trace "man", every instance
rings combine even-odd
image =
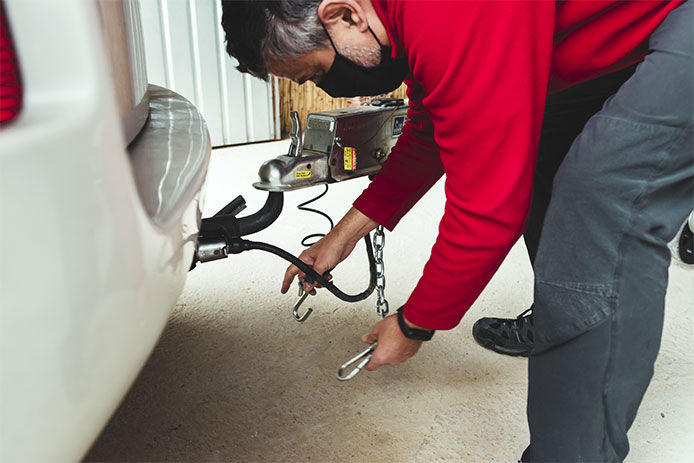
[[[535,256],[534,348],[529,357],[528,417],[532,441],[523,456],[523,461],[622,461],[629,449],[626,435],[651,376],[660,338],[669,253],[666,246],[692,207],[694,168],[692,142],[692,2],[542,1],[487,2],[340,0],[265,1],[224,3],[224,21],[228,52],[239,60],[239,69],[265,79],[268,72],[302,82],[310,79],[333,96],[366,95],[391,91],[405,79],[410,100],[409,119],[385,166],[336,227],[299,257],[322,273],[346,259],[360,238],[380,224],[390,229],[445,172],[446,176],[446,205],[437,240],[416,289],[398,313],[377,323],[363,341],[379,343],[367,370],[406,361],[436,329],[452,329],[481,292],[523,230],[528,213],[541,128],[545,139],[566,120],[578,134],[556,175]],[[614,88],[600,90],[598,109],[583,108],[583,122],[554,110],[547,94],[563,89],[558,106],[571,108],[571,88],[580,96],[574,107],[583,107],[587,93],[576,86],[604,75]],[[282,292],[301,271],[291,266],[285,274]],[[546,102],[550,119],[542,121]],[[626,68],[643,60],[633,71]]]

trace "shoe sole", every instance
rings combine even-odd
[[[475,339],[476,343],[482,347],[500,354],[515,357],[529,357],[529,351],[520,351],[508,349],[498,346],[492,343],[488,343],[482,342],[473,336],[473,339]]]

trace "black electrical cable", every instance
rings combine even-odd
[[[375,290],[377,279],[376,264],[372,245],[369,234],[364,236],[369,266],[370,275],[368,289],[356,295],[349,295],[337,288],[334,284],[318,273],[310,266],[291,254],[278,247],[267,243],[245,240],[239,236],[257,232],[272,224],[281,211],[283,203],[282,193],[270,193],[262,210],[250,216],[238,219],[233,215],[227,217],[223,214],[203,219],[198,238],[198,247],[202,241],[213,242],[221,241],[227,244],[225,248],[229,254],[236,254],[253,249],[262,250],[276,255],[292,263],[308,276],[306,280],[312,279],[340,299],[347,302],[356,302],[366,299]],[[238,198],[222,210],[225,212],[239,209],[243,202],[243,198]],[[304,206],[320,198],[327,192],[327,188],[321,195],[299,206]],[[197,261],[197,254],[191,266],[192,271]],[[320,214],[327,216],[319,211],[312,210]],[[328,217],[332,229],[332,220]]]
[[[280,248],[270,244],[261,242],[256,242],[239,238],[232,238],[227,245],[227,249],[230,254],[235,254],[252,249],[265,251],[276,255],[288,261],[297,267],[338,298],[346,302],[357,302],[368,298],[372,293],[376,286],[376,265],[371,242],[369,234],[364,236],[369,264],[370,277],[368,289],[356,295],[349,295],[343,292],[323,276],[317,273],[313,268],[296,257]]]
[[[334,223],[329,215],[319,210],[307,207],[306,206],[318,200],[327,194],[329,187],[327,183],[325,185],[325,189],[322,193],[315,197],[298,205],[297,209],[304,211],[311,212],[318,214],[322,216],[328,220],[330,224],[330,230],[334,229]],[[304,247],[310,247],[318,241],[308,243],[308,240],[315,238],[321,238],[327,235],[324,233],[313,233],[315,234],[310,234],[302,238],[301,243]]]

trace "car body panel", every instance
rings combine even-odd
[[[105,44],[107,48],[116,98],[126,141],[131,142],[142,128],[148,116],[148,85],[142,26],[140,15],[139,0],[100,0],[98,2]]]
[[[171,91],[154,85],[150,85],[149,121],[129,147],[137,187],[146,212],[156,224],[164,224],[176,219],[183,204],[187,204],[203,183],[208,157],[204,154],[209,151],[210,141],[205,122],[195,107],[190,102]]]
[[[4,0],[17,49],[24,83],[24,109],[17,120],[0,129],[0,461],[59,461],[80,459],[117,406],[151,352],[182,289],[193,256],[200,215],[201,192],[210,152],[206,128],[197,128],[197,156],[177,149],[170,152],[195,162],[185,175],[182,163],[172,162],[168,175],[179,180],[177,198],[164,199],[166,214],[158,217],[149,214],[137,182],[160,184],[167,175],[134,176],[136,167],[127,148],[102,35],[97,4],[88,0],[64,0],[55,3],[38,0]],[[165,147],[171,138],[159,138]],[[168,122],[181,122],[172,114]],[[152,119],[147,124],[166,119]]]

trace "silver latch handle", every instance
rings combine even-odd
[[[302,132],[301,123],[299,119],[298,111],[291,110],[290,112],[291,128],[290,132],[291,144],[289,149],[288,156],[296,157],[301,155],[303,142],[302,137]]]

